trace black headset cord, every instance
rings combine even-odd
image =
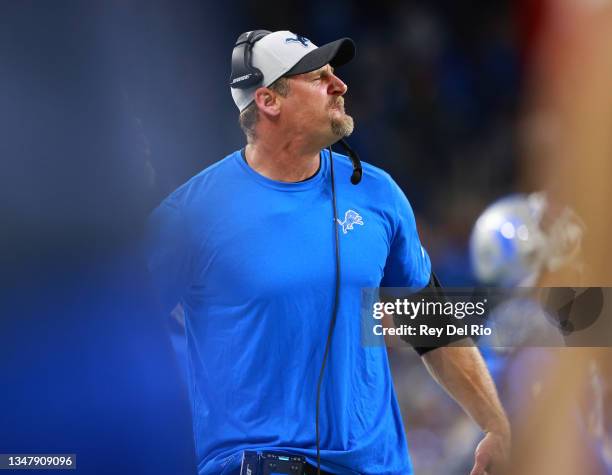
[[[333,309],[327,336],[326,344],[317,385],[316,404],[316,438],[317,460],[317,475],[320,475],[320,430],[319,426],[320,412],[320,399],[322,382],[328,354],[330,350],[332,338],[336,322],[338,306],[340,286],[340,257],[337,208],[336,203],[335,184],[333,160],[331,147],[328,147],[330,158],[331,189],[332,193],[333,218],[333,222],[335,241],[335,289]]]
[[[331,189],[332,195],[333,221],[335,244],[335,288],[333,309],[327,336],[325,348],[319,376],[317,384],[316,401],[316,438],[317,460],[317,475],[320,475],[320,430],[319,426],[320,412],[320,400],[322,383],[328,355],[331,347],[331,343],[336,322],[339,302],[340,284],[340,246],[338,226],[338,218],[336,202],[335,182],[333,156],[331,145],[328,148],[330,163]],[[343,138],[339,143],[345,148],[352,163],[353,167],[353,172],[351,176],[351,184],[356,185],[362,180],[362,167],[358,156],[346,142]]]

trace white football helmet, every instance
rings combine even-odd
[[[530,194],[517,194],[500,199],[488,207],[477,220],[473,229],[470,241],[470,251],[473,270],[478,280],[484,284],[506,287],[534,285],[542,270],[554,271],[576,259],[580,252],[581,242],[584,231],[584,224],[576,214],[568,207],[563,208],[552,218],[546,194],[539,192]],[[543,227],[544,219],[550,222]]]

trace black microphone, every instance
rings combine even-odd
[[[353,167],[353,172],[351,176],[350,180],[353,185],[357,185],[362,180],[363,171],[360,159],[356,152],[352,149],[344,139],[340,139],[338,143],[340,143],[346,151],[352,163]]]

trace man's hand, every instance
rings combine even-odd
[[[497,475],[502,473],[509,458],[510,446],[510,425],[497,395],[497,391],[478,349],[474,347],[457,347],[452,345],[435,349],[423,355],[423,361],[432,376],[463,408],[468,415],[475,421],[486,435],[477,447],[475,454],[475,465],[470,475]]]
[[[508,463],[510,448],[510,438],[509,434],[501,434],[488,432],[478,445],[475,452],[475,463],[470,475],[495,475],[499,473],[503,473]]]

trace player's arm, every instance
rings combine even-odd
[[[510,427],[487,368],[477,348],[473,347],[457,347],[445,341],[437,348],[419,346],[418,341],[408,341],[422,357],[429,371],[436,380],[463,408],[476,422],[486,434],[476,450],[476,463],[470,475],[496,475],[499,466],[503,466],[507,460],[510,442]],[[406,287],[410,289],[424,289],[428,287],[427,292],[434,294],[442,288],[431,269],[431,262],[419,239],[414,214],[406,196],[392,179],[389,194],[394,205],[390,228],[394,230],[381,287]]]
[[[480,475],[484,474],[493,475],[500,472],[507,463],[510,449],[510,426],[506,415],[499,400],[495,386],[479,350],[475,347],[444,346],[424,353],[422,359],[426,367],[432,376],[481,428],[486,435],[477,447],[475,454],[475,465],[470,475]]]

